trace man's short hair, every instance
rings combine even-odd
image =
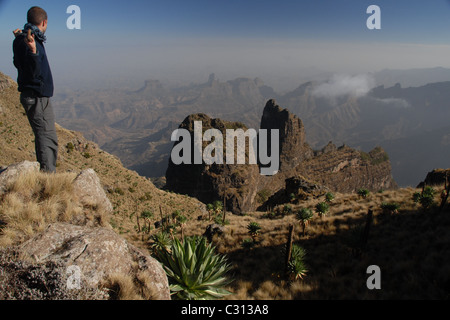
[[[45,10],[39,7],[35,6],[34,6],[30,8],[27,13],[27,22],[37,26],[38,25],[39,25],[45,20],[47,20],[47,14]]]

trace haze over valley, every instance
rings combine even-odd
[[[223,81],[213,73],[204,82],[173,86],[165,84],[156,79],[146,81],[136,90],[115,89],[73,91],[61,89],[55,99],[57,121],[65,127],[83,132],[86,137],[98,143],[103,149],[118,156],[126,166],[156,181],[165,175],[170,151],[173,145],[169,137],[186,116],[195,113],[205,113],[214,118],[241,122],[250,128],[258,128],[264,106],[267,100],[275,99],[277,103],[299,117],[305,125],[307,141],[314,149],[322,149],[330,140],[338,146],[344,144],[367,152],[376,146],[384,147],[390,157],[394,179],[401,186],[415,186],[431,168],[448,167],[450,152],[450,81],[450,69],[440,68],[393,70],[385,69],[379,72],[352,75],[346,74],[321,73],[311,77],[312,81],[300,82],[294,90],[281,91],[265,84],[264,79],[243,77]]]

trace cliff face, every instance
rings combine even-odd
[[[352,192],[362,187],[375,191],[382,189],[387,189],[396,188],[397,186],[391,175],[391,168],[388,156],[382,148],[378,147],[367,153],[361,152],[344,145],[338,149],[330,143],[321,151],[317,153],[315,157],[305,161],[296,168],[298,174],[303,175],[313,180],[317,183],[327,187],[332,190],[340,192]]]
[[[290,113],[287,109],[283,109],[276,104],[275,100],[269,100],[266,105],[262,116],[260,128],[268,130],[275,129],[279,129],[279,136],[280,146],[279,150],[280,158],[280,171],[285,172],[294,168],[305,160],[312,157],[312,151],[306,143],[304,123],[298,117]]]
[[[214,164],[208,165],[203,162],[200,164],[195,164],[193,143],[194,139],[194,121],[201,121],[202,125],[202,133],[209,129],[216,128],[226,137],[226,129],[242,128],[245,132],[246,129],[244,125],[238,122],[229,122],[218,119],[213,119],[204,114],[195,114],[187,117],[178,128],[185,129],[189,131],[191,139],[191,164],[183,164],[177,165],[173,163],[172,158],[169,159],[169,165],[166,174],[167,183],[165,188],[178,193],[187,194],[197,198],[201,201],[207,203],[226,198],[227,207],[235,212],[240,212],[249,208],[254,207],[253,200],[255,196],[258,184],[259,174],[259,168],[257,164],[245,164],[241,165],[221,164]],[[203,150],[209,143],[203,142]],[[226,150],[224,147],[223,153],[225,156]],[[178,145],[181,142],[176,142],[174,146]],[[226,147],[226,141],[222,144]]]
[[[206,203],[225,198],[227,209],[238,214],[244,212],[264,208],[268,199],[275,194],[283,193],[286,188],[286,180],[293,178],[304,178],[328,190],[343,192],[351,192],[363,187],[372,190],[388,189],[397,187],[391,176],[391,169],[389,159],[386,153],[379,147],[368,153],[361,152],[345,146],[338,148],[330,142],[327,146],[320,151],[313,151],[306,142],[304,126],[301,120],[286,109],[282,109],[274,100],[269,100],[264,109],[260,129],[267,129],[268,156],[277,150],[270,143],[271,129],[279,129],[279,169],[277,173],[271,176],[260,175],[261,163],[249,165],[247,153],[245,164],[216,164],[208,165],[203,162],[199,164],[174,164],[171,158],[166,174],[167,183],[166,187],[170,190],[196,197]],[[222,132],[224,138],[226,129],[247,128],[239,123],[213,119],[204,114],[195,114],[187,117],[178,128],[188,130],[192,141],[194,141],[194,121],[201,121],[204,133],[207,129],[215,128]],[[262,136],[258,136],[258,146],[260,149]],[[203,149],[209,144],[203,141]],[[174,148],[180,143],[175,141]],[[192,146],[192,163],[194,159]]]

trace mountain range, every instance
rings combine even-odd
[[[421,70],[393,71],[384,70],[378,73],[353,76],[347,75],[334,75],[323,81],[306,82],[289,92],[279,93],[259,79],[239,78],[222,82],[213,74],[203,83],[171,88],[165,86],[157,80],[147,80],[139,90],[108,90],[88,92],[67,91],[59,93],[55,98],[55,110],[58,123],[70,129],[83,132],[86,138],[95,141],[105,150],[119,157],[126,167],[153,179],[155,183],[165,175],[172,143],[169,136],[188,115],[201,112],[215,118],[242,122],[247,128],[258,128],[265,102],[270,99],[275,99],[281,105],[300,118],[304,123],[308,143],[312,148],[321,149],[331,141],[338,145],[344,144],[366,152],[379,145],[390,155],[393,177],[400,186],[414,186],[432,168],[447,167],[450,154],[450,81],[435,82],[413,87],[404,87],[400,82],[390,86],[376,85],[382,82],[388,83],[410,77],[409,83],[420,83],[418,73],[427,74],[427,78],[445,79],[448,69],[437,68],[426,71]]]

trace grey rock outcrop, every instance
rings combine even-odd
[[[101,299],[111,298],[106,290],[102,290],[102,286],[106,280],[117,275],[127,275],[134,279],[148,279],[145,290],[150,291],[150,298],[154,300],[170,300],[170,292],[166,275],[160,263],[136,247],[130,244],[113,231],[103,228],[92,228],[72,225],[65,223],[50,224],[45,231],[20,245],[10,248],[6,251],[0,252],[0,266],[1,272],[0,289],[9,289],[0,295],[0,299]]]
[[[280,170],[285,172],[297,166],[304,160],[312,157],[312,151],[306,143],[305,130],[303,123],[297,116],[291,113],[287,109],[283,109],[272,99],[267,102],[261,120],[261,129],[272,130],[274,129],[279,130],[279,144],[280,166]],[[270,154],[271,150],[269,145],[269,150],[268,154]],[[268,144],[270,144],[270,139],[268,139]]]
[[[103,228],[89,228],[63,223],[57,223],[48,226],[45,231],[22,244],[10,249],[16,257],[20,254],[20,260],[0,261],[1,266],[8,271],[3,271],[3,278],[14,279],[14,277],[6,274],[11,272],[11,266],[15,264],[14,272],[24,273],[31,284],[35,281],[44,283],[53,281],[52,285],[55,292],[39,292],[38,296],[51,298],[55,295],[70,297],[70,291],[74,289],[82,289],[87,292],[96,292],[97,288],[101,287],[103,281],[109,277],[118,274],[146,277],[152,280],[152,299],[170,300],[170,293],[167,278],[161,265],[154,259],[126,241],[113,231]],[[39,275],[39,279],[33,279],[32,269],[41,270],[34,275]],[[78,279],[74,277],[78,270]],[[107,293],[103,292],[103,299]],[[54,281],[57,277],[59,283]],[[72,280],[72,285],[68,282]],[[38,292],[43,290],[44,286]]]
[[[0,171],[0,195],[5,192],[5,189],[8,183],[16,179],[20,174],[24,174],[34,172],[39,172],[40,164],[37,162],[24,161],[19,163],[11,165]]]
[[[0,299],[38,300],[43,299],[109,299],[116,298],[117,292],[111,295],[108,285],[121,278],[130,279],[134,286],[132,290],[137,298],[157,300],[170,300],[170,291],[166,274],[160,263],[144,251],[131,244],[113,231],[109,224],[96,220],[99,205],[107,214],[112,212],[112,206],[103,189],[100,181],[94,170],[88,169],[81,172],[73,181],[73,201],[83,203],[83,213],[73,217],[65,222],[56,222],[50,221],[43,231],[33,234],[26,240],[0,250]],[[39,163],[25,162],[9,166],[0,173],[0,192],[8,192],[7,185],[23,174],[39,172]],[[8,221],[0,221],[0,227],[7,226]]]
[[[105,192],[102,186],[99,178],[93,169],[87,169],[82,171],[73,181],[74,191],[81,199],[81,201],[87,204],[96,203],[102,206],[108,213],[112,213],[113,209],[111,203],[107,197]]]
[[[85,282],[79,281],[80,289],[74,290],[68,290],[67,283],[68,280],[67,269],[62,262],[56,262],[52,261],[38,264],[23,260],[18,259],[18,252],[10,248],[6,250],[0,250],[0,300],[101,300],[108,299],[108,294],[106,290],[100,290],[96,288],[90,288],[86,286]]]
[[[88,228],[61,223],[49,225],[44,233],[26,242],[20,246],[20,252],[39,263],[51,261],[63,262],[65,266],[78,266],[81,271],[81,276],[91,288],[98,286],[102,280],[113,274],[130,274],[144,272],[153,280],[155,292],[155,298],[162,299],[170,299],[167,277],[161,265],[154,259],[136,247],[130,244],[124,239],[111,230],[100,228]]]
[[[222,200],[225,196],[227,210],[231,210],[238,214],[243,212],[254,205],[254,196],[257,190],[259,175],[259,168],[257,164],[248,164],[248,158],[245,164],[240,165],[218,164],[206,165],[205,163],[199,164],[194,164],[194,152],[191,153],[192,159],[191,164],[175,165],[169,158],[169,164],[166,174],[167,188],[178,193],[188,194],[207,204],[216,200]],[[180,126],[181,129],[185,129],[189,131],[191,135],[191,141],[194,141],[194,121],[201,121],[203,130],[214,128],[222,132],[225,140],[227,129],[237,129],[248,130],[242,123],[224,121],[220,119],[213,119],[205,114],[195,114],[187,117]],[[204,141],[204,148],[207,144]],[[224,146],[226,146],[226,141],[224,141]]]

